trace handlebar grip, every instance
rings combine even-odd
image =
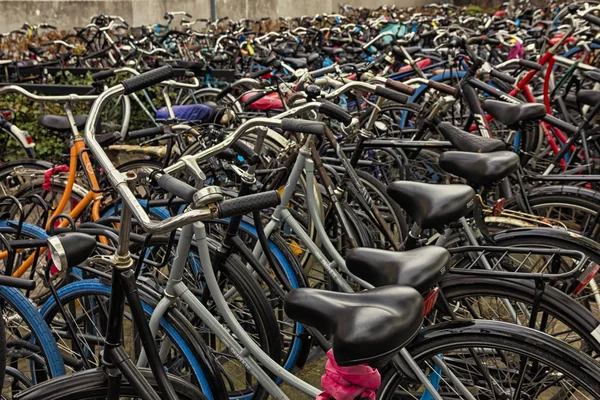
[[[160,126],[158,127],[146,128],[144,129],[132,131],[128,133],[127,138],[130,139],[138,139],[148,137],[152,137],[164,134],[165,130],[164,126]]]
[[[518,63],[522,66],[527,68],[537,70],[535,71],[540,71],[542,68],[542,66],[536,62],[522,59],[519,59]]]
[[[589,13],[587,13],[583,15],[583,19],[597,26],[600,26],[600,18],[595,16],[588,12]]]
[[[280,196],[278,192],[274,190],[272,191],[244,196],[233,199],[225,200],[219,204],[220,212],[220,217],[222,218],[248,214],[255,211],[259,211],[263,209],[275,207],[280,204]]]
[[[352,116],[348,112],[338,105],[324,99],[320,99],[316,101],[322,102],[319,108],[319,112],[326,115],[331,118],[335,119],[345,125],[349,125],[352,120]]]
[[[403,93],[407,95],[413,95],[416,89],[412,87],[403,83],[395,81],[391,79],[387,79],[385,82],[385,86],[396,91]]]
[[[494,77],[512,85],[516,82],[516,79],[512,76],[502,72],[493,69],[490,71],[490,75]]]
[[[296,132],[306,134],[312,134],[322,136],[325,134],[325,124],[321,122],[317,121],[313,121],[298,119],[283,119],[281,127],[284,131]]]
[[[256,79],[271,72],[271,69],[269,68],[265,68],[246,75],[249,78]]]
[[[449,95],[455,95],[456,93],[456,89],[448,85],[444,84],[440,82],[429,80],[427,84],[427,87]]]
[[[226,86],[217,94],[216,99],[218,101],[222,99],[230,93],[232,92],[233,88],[231,85],[232,84],[226,84]]]
[[[166,65],[159,68],[155,69],[134,77],[129,78],[121,83],[125,89],[123,93],[127,95],[152,86],[157,84],[174,76],[174,70],[170,65]]]
[[[407,102],[409,98],[405,95],[397,92],[394,90],[388,89],[382,86],[377,85],[375,90],[375,94],[382,97],[395,102],[401,103],[403,104]]]
[[[93,81],[98,81],[107,79],[107,78],[115,76],[115,71],[113,70],[108,70],[104,71],[100,71],[96,73],[92,74],[92,77]]]
[[[336,65],[332,65],[327,67],[315,70],[309,73],[309,75],[313,78],[317,78],[330,73],[336,72]]]
[[[161,174],[156,181],[159,186],[166,191],[190,203],[194,202],[194,195],[197,191],[194,187],[186,183],[167,174]]]
[[[11,276],[0,275],[0,286],[6,286],[26,290],[33,290],[37,284],[34,280],[30,280],[18,278],[10,277]]]
[[[240,140],[238,140],[232,144],[232,148],[236,153],[240,155],[250,163],[252,164],[260,161],[259,155],[255,153],[253,149]]]

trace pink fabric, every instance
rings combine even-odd
[[[524,49],[522,45],[519,41],[516,41],[512,47],[511,48],[509,54],[508,59],[522,59],[524,56]]]
[[[381,383],[381,377],[377,369],[371,367],[366,364],[348,367],[340,367],[336,362],[333,355],[333,351],[329,350],[327,353],[328,360],[326,364],[326,371],[321,380],[321,384],[324,391],[317,398],[317,400],[352,400],[358,397],[363,398],[375,399],[377,390]]]
[[[54,167],[47,170],[44,174],[44,181],[42,185],[42,188],[48,192],[51,188],[51,179],[54,174],[64,172],[68,172],[70,168],[66,165],[59,165],[61,166]]]

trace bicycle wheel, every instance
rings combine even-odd
[[[543,217],[561,222],[570,230],[575,231],[594,240],[598,241],[600,234],[597,218],[600,208],[600,192],[594,190],[573,186],[548,186],[534,189],[527,194],[527,199],[534,214]],[[505,208],[520,210],[519,206],[514,198]]]
[[[548,228],[537,228],[533,229],[513,229],[497,233],[494,237],[494,241],[498,246],[525,247],[572,250],[579,251],[588,257],[588,263],[600,264],[600,245],[591,240],[574,233]],[[535,257],[513,257],[510,264],[501,266],[505,268],[511,265],[534,272],[552,272],[549,268],[549,256],[536,255]],[[594,315],[599,315],[598,309],[600,293],[597,287],[597,277],[590,281],[580,293],[573,297],[580,303],[594,313]],[[560,258],[560,264],[555,272],[567,272],[577,267],[586,268],[588,266],[579,266],[576,259],[563,254]]]
[[[33,304],[18,290],[13,288],[0,286],[0,299],[3,304],[2,311],[2,318],[5,322],[6,348],[7,352],[6,359],[7,366],[17,369],[30,381],[34,383],[66,374],[62,355],[50,329]]]
[[[96,279],[86,279],[64,286],[58,290],[59,299],[70,320],[75,324],[79,341],[82,345],[84,355],[76,352],[73,340],[67,329],[66,322],[54,298],[50,298],[40,309],[40,313],[54,331],[62,351],[79,360],[85,357],[90,367],[97,367],[101,365],[100,356],[107,326],[108,307],[111,290],[111,286]],[[221,379],[218,365],[205,345],[197,335],[194,326],[180,313],[176,309],[172,309],[161,318],[159,331],[156,337],[156,345],[161,351],[164,367],[167,372],[187,381],[202,389],[203,393],[210,399],[227,395]],[[124,326],[123,344],[132,360],[136,360],[141,348],[141,344],[130,313],[126,307]],[[152,313],[155,300],[140,286],[144,310],[149,317]],[[79,364],[80,368],[84,366],[83,362]]]
[[[476,399],[551,399],[555,400],[600,398],[600,366],[590,358],[558,340],[538,331],[517,325],[500,322],[478,320],[474,321],[456,321],[436,325],[423,329],[407,349],[443,399],[463,398],[460,391],[465,389]],[[390,368],[383,375],[377,398],[382,400],[393,399],[424,398],[424,387],[419,383],[409,381],[394,368]],[[452,372],[461,384],[462,388],[451,379],[445,368]],[[441,369],[435,361],[444,363]]]
[[[84,371],[79,373],[51,380],[35,386],[20,394],[18,398],[21,400],[93,400],[106,399],[108,395],[108,383],[106,373],[100,369],[93,369]],[[168,375],[169,380],[180,400],[206,400],[206,397],[197,388],[181,379],[172,375]],[[139,399],[137,391],[127,382],[122,381],[119,390],[119,398],[132,400]],[[150,370],[146,369],[139,369],[146,379],[156,391],[160,395],[156,382]]]
[[[272,359],[280,362],[282,357],[282,346],[278,324],[270,304],[261,287],[237,255],[232,254],[225,261],[219,270],[215,271],[222,291],[226,297],[229,306],[246,331]],[[266,398],[269,394],[261,387],[257,387],[257,383],[254,377],[245,373],[245,367],[225,346],[215,334],[209,330],[192,310],[183,304],[180,310],[191,323],[195,326],[198,333],[215,353],[220,364],[225,378],[226,387],[230,397],[238,397],[258,399]],[[183,278],[185,283],[196,296],[215,317],[224,323],[208,291],[201,264],[195,245],[193,245],[189,253]],[[146,258],[157,260],[174,257],[173,253],[165,254],[164,248],[156,246],[151,252],[146,254]],[[168,276],[167,266],[160,270],[156,269],[152,272],[159,282]],[[213,259],[218,248],[218,243],[208,238],[209,248]]]
[[[600,356],[600,344],[591,333],[600,325],[599,320],[588,310],[566,294],[548,284],[540,294],[534,281],[521,279],[504,279],[453,274],[449,274],[440,281],[440,299],[435,310],[427,316],[427,320],[433,323],[445,321],[449,316],[444,303],[447,302],[454,316],[460,319],[483,319],[508,322],[530,327],[532,309],[537,306],[537,315],[535,321],[535,329],[549,334],[579,350],[594,357]],[[453,267],[460,270],[466,266],[458,264]],[[510,309],[506,303],[510,304]]]
[[[394,200],[388,195],[386,186],[374,177],[363,171],[356,170],[362,185],[364,185],[383,218],[386,221],[394,240],[398,243],[402,243],[406,237],[408,229],[405,216],[402,210]],[[391,245],[380,230],[354,202],[351,196],[346,199],[367,228],[372,241],[376,248],[386,249],[390,249]]]

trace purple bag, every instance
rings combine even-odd
[[[175,118],[179,120],[190,121],[200,121],[205,122],[209,120],[213,112],[212,108],[208,106],[201,104],[193,104],[189,105],[178,105],[172,107],[174,112]],[[169,114],[167,109],[168,108],[164,107],[157,110],[156,115],[156,119],[169,119]]]

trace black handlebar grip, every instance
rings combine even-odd
[[[281,127],[284,131],[296,132],[306,134],[312,134],[322,136],[325,134],[325,124],[321,122],[317,121],[313,121],[298,119],[283,119]]]
[[[352,116],[348,112],[338,105],[324,99],[318,99],[317,101],[322,103],[319,108],[319,112],[344,124],[345,125],[349,125],[352,120]]]
[[[397,92],[394,90],[388,89],[382,86],[376,86],[375,93],[376,95],[387,99],[396,102],[401,103],[403,104],[407,102],[409,98],[405,95]]]
[[[11,276],[0,275],[0,286],[6,286],[26,290],[31,290],[35,289],[36,283],[34,280],[30,280],[18,278],[10,277]]]
[[[331,66],[315,70],[309,73],[309,75],[313,78],[317,78],[327,74],[336,72],[336,65],[331,65]]]
[[[233,199],[224,200],[219,206],[220,210],[219,214],[222,218],[248,214],[255,211],[259,211],[263,209],[275,207],[280,204],[280,196],[277,190],[244,196]]]
[[[269,68],[265,68],[263,69],[259,69],[259,70],[249,74],[247,74],[248,79],[249,78],[256,79],[271,72],[271,69]]]
[[[583,15],[583,19],[597,26],[600,26],[600,18],[593,15],[589,12]]]
[[[152,86],[157,84],[174,76],[174,70],[169,64],[161,67],[144,73],[126,80],[121,83],[125,89],[123,93],[127,95]]]
[[[153,137],[164,134],[165,132],[165,127],[163,126],[158,126],[160,127],[155,127],[142,129],[129,132],[127,136],[128,139],[137,139],[149,137]]]
[[[259,155],[255,153],[253,149],[240,140],[238,140],[232,144],[232,148],[236,153],[240,155],[250,163],[252,164],[256,163],[260,161]]]
[[[512,85],[516,82],[516,79],[512,76],[502,72],[493,69],[490,71],[490,75],[494,77]]]
[[[265,91],[260,91],[251,96],[242,102],[242,103],[244,107],[262,98],[267,95],[267,92]]]
[[[389,88],[405,94],[410,96],[414,94],[415,90],[416,89],[412,87],[403,83],[395,81],[391,79],[387,79],[385,83],[385,86]]]
[[[522,59],[519,59],[518,64],[524,67],[538,71],[542,70],[542,66],[536,62]]]
[[[579,4],[570,4],[567,8],[569,13],[571,14],[575,14],[577,12],[581,5]]]
[[[168,192],[175,195],[189,203],[192,203],[194,200],[194,195],[197,191],[194,187],[171,176],[167,174],[162,174],[157,180],[157,184],[163,189]]]
[[[113,70],[108,70],[104,71],[100,71],[96,73],[92,74],[92,78],[94,81],[98,81],[107,79],[107,78],[115,76],[115,71]]]
[[[226,84],[226,86],[217,94],[216,99],[218,101],[222,99],[230,93],[232,92],[233,88],[230,84]]]

